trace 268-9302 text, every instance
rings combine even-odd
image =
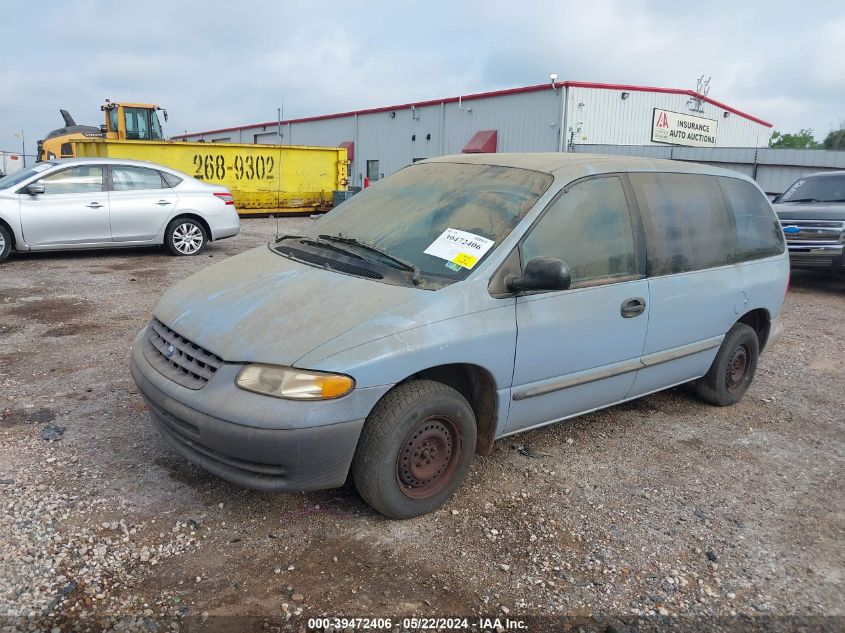
[[[237,180],[272,180],[274,176],[275,160],[273,156],[252,155],[242,156],[235,156],[231,162],[227,162],[226,156],[222,154],[195,154],[193,157],[194,177],[201,180],[210,181],[222,181],[230,174]]]

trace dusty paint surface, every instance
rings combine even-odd
[[[264,245],[202,271],[168,290],[156,310],[157,317],[180,334],[230,362],[246,361],[290,364],[325,342],[397,306],[413,300],[421,294],[431,296],[429,292],[412,288],[406,288],[354,277],[295,262],[272,252]]]

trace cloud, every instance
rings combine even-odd
[[[306,116],[544,82],[552,71],[562,78],[692,88],[702,72],[713,76],[711,96],[774,123],[782,131],[812,126],[821,136],[845,114],[845,7],[827,3],[801,5],[799,17],[793,1],[741,2],[721,0],[693,4],[664,0],[574,0],[567,2],[515,3],[503,0],[411,3],[376,0],[361,7],[344,2],[260,2],[255,0],[188,2],[100,3],[93,0],[43,2],[18,3],[5,8],[0,33],[6,52],[0,62],[0,149],[17,148],[12,133],[22,128],[31,142],[62,124],[57,109],[68,108],[80,123],[100,125],[103,98],[152,102],[167,107],[171,116],[165,131],[171,134],[272,120],[283,101],[286,117]]]

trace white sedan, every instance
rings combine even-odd
[[[127,247],[165,244],[174,255],[188,256],[200,254],[208,242],[237,235],[241,227],[231,192],[226,187],[204,183],[178,171],[149,162],[106,158],[78,158],[43,162],[0,179],[0,263],[12,252]]]

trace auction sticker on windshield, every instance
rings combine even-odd
[[[491,249],[495,242],[487,238],[461,230],[451,228],[447,228],[429,247],[425,249],[424,253],[446,260],[450,264],[456,265],[471,270],[479,260]]]

